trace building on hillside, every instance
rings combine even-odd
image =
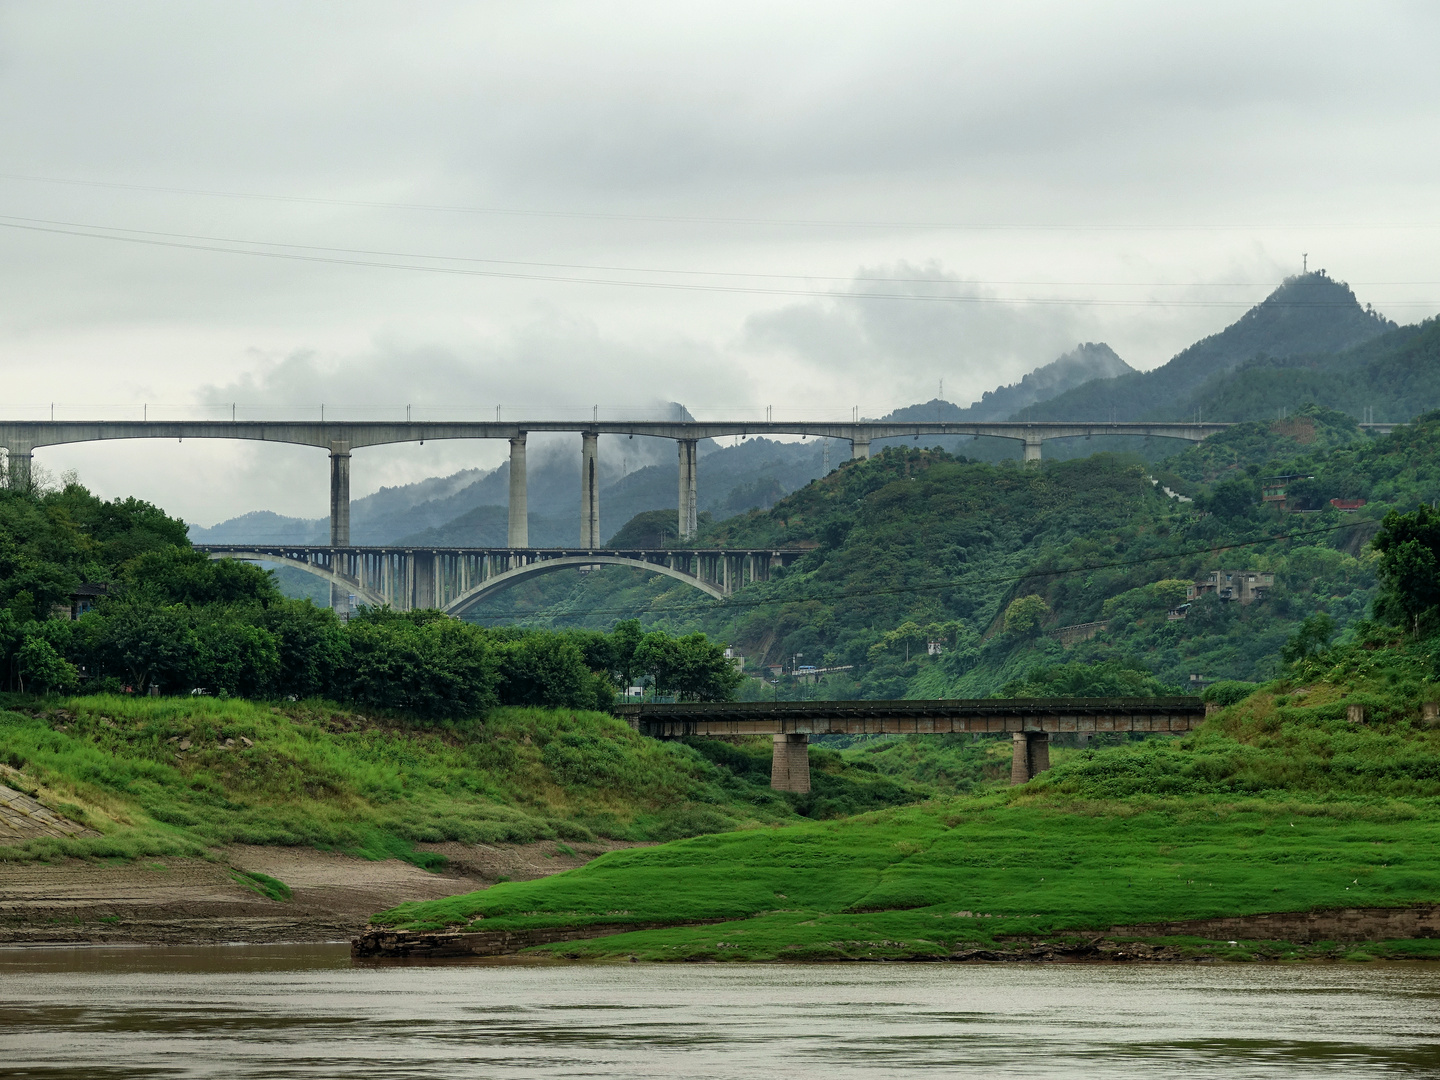
[[[1207,593],[1213,593],[1225,601],[1236,601],[1247,604],[1263,599],[1268,591],[1275,583],[1275,574],[1267,572],[1232,570],[1217,570],[1187,586],[1186,601],[1192,601]]]
[[[109,593],[110,586],[106,583],[81,583],[70,593],[68,604],[56,604],[52,612],[52,617],[62,619],[75,620],[93,608],[98,601]]]
[[[1313,475],[1299,474],[1285,474],[1276,476],[1262,478],[1261,485],[1262,504],[1277,504],[1281,510],[1287,509],[1286,502],[1287,496],[1286,489],[1288,485],[1296,481],[1306,481],[1315,479]]]
[[[1329,505],[1341,512],[1348,513],[1353,513],[1366,505],[1366,499],[1359,499],[1349,500],[1336,498],[1329,500]]]

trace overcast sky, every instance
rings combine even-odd
[[[1134,367],[1151,367],[1229,322],[1309,258],[1401,323],[1440,311],[1440,7],[1432,3],[782,3],[76,3],[0,2],[0,352],[9,415],[160,416],[236,407],[243,415],[394,415],[441,416],[640,414],[679,400],[699,416],[878,414],[937,394],[963,405],[1083,341],[1106,341]],[[101,445],[39,452],[51,471],[73,468],[103,495],[138,494],[203,525],[255,508],[316,517],[325,513],[326,460],[319,450],[215,444]],[[502,459],[503,443],[360,451],[354,461],[355,492]]]

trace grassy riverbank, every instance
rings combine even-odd
[[[620,922],[727,920],[714,926],[681,926],[550,946],[549,952],[585,957],[632,955],[645,959],[809,959],[942,955],[1017,938],[1084,937],[1120,925],[1358,907],[1395,908],[1440,902],[1440,734],[1419,720],[1431,658],[1399,649],[1358,646],[1327,661],[1306,684],[1277,683],[1239,703],[1190,736],[1081,751],[1022,789],[943,799],[843,820],[698,837],[655,848],[612,853],[563,875],[390,910],[372,921],[403,928],[488,930]],[[1347,721],[1349,704],[1365,705],[1365,723]]]
[[[513,843],[600,838],[653,841],[914,802],[930,790],[853,765],[837,754],[822,755],[814,792],[805,797],[777,794],[768,787],[768,747],[690,746],[644,738],[608,714],[555,709],[495,709],[482,720],[422,726],[360,714],[321,702],[269,705],[238,700],[141,698],[114,696],[44,699],[10,696],[0,714],[0,782],[28,793],[100,835],[0,840],[0,858],[196,856],[226,844],[298,845],[381,858],[398,856],[423,863],[438,858],[415,853],[418,842]]]

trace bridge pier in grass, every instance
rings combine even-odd
[[[1009,733],[1012,737],[1011,784],[1023,784],[1049,768],[1049,736],[1058,733],[1145,732],[1179,734],[1196,728],[1205,718],[1206,707],[1199,697],[1093,698],[867,701],[622,704],[612,710],[639,732],[656,738],[729,737],[770,734],[773,738],[771,787],[778,791],[809,792],[808,738],[820,734],[896,734]]]

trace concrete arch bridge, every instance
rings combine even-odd
[[[213,559],[229,558],[277,563],[299,568],[332,584],[332,595],[352,595],[358,605],[389,606],[397,610],[438,609],[457,616],[489,597],[537,576],[567,570],[586,570],[609,565],[626,566],[673,578],[719,600],[749,583],[768,580],[773,568],[788,565],[806,553],[799,549],[688,549],[652,548],[628,549],[491,548],[389,546],[195,545]],[[349,602],[335,605],[348,611]]]

